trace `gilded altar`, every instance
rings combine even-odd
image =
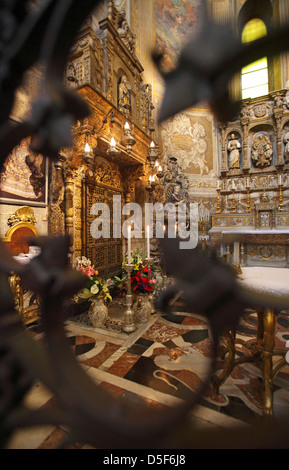
[[[120,214],[124,205],[134,200],[143,205],[146,194],[146,182],[148,178],[147,157],[154,131],[152,93],[150,84],[144,83],[142,78],[143,68],[136,54],[135,41],[123,12],[119,12],[111,1],[100,11],[101,17],[97,17],[97,12],[85,22],[78,35],[68,60],[65,80],[68,87],[73,88],[90,107],[90,115],[73,127],[73,147],[62,150],[58,161],[51,170],[51,186],[49,212],[50,232],[54,234],[67,232],[71,237],[70,256],[71,262],[77,257],[83,255],[89,258],[101,276],[109,277],[120,273],[127,246],[124,236],[95,238],[91,232],[91,227],[98,215],[92,209],[98,204],[104,204],[112,214],[114,197],[120,198]],[[124,218],[122,214],[118,221],[120,225]],[[142,190],[142,196],[138,202],[138,195]],[[110,217],[110,225],[114,217]]]

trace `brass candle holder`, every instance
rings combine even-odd
[[[277,207],[277,210],[280,211],[285,211],[285,209],[283,203],[283,189],[282,184],[279,184],[279,203]]]
[[[136,327],[134,323],[133,317],[132,306],[131,280],[131,274],[135,267],[134,265],[130,264],[125,264],[124,267],[127,273],[127,284],[126,305],[126,309],[124,315],[124,321],[123,326],[122,328],[124,332],[129,333],[135,331]]]
[[[220,196],[220,190],[218,187],[217,192],[217,204],[216,213],[220,214],[221,213],[222,213],[221,205]]]
[[[250,189],[251,188],[247,187],[247,204],[246,213],[248,213],[252,212],[252,209],[250,203]]]
[[[231,211],[229,212],[233,213],[237,213],[237,211],[235,199],[235,190],[232,190],[232,204]]]

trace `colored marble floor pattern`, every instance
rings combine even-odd
[[[70,319],[66,323],[67,336],[77,358],[97,384],[119,400],[157,409],[166,406],[170,406],[184,399],[188,391],[197,392],[205,379],[210,369],[212,341],[209,326],[205,318],[195,314],[189,314],[182,310],[182,306],[178,304],[171,315],[153,315],[148,323],[143,325],[131,334],[97,329]],[[261,373],[258,367],[251,364],[243,364],[235,368],[230,376],[220,389],[220,394],[215,394],[211,385],[203,396],[199,407],[193,411],[193,417],[200,426],[215,427],[230,427],[243,423],[252,423],[262,415],[262,392]],[[10,442],[9,448],[56,448],[65,436],[65,428],[48,427],[37,431],[19,431]],[[289,367],[284,367],[274,382],[274,407],[276,415],[287,413],[289,398]],[[241,320],[236,335],[251,344],[255,340],[257,319],[255,312],[249,311]],[[284,312],[277,317],[276,338],[276,348],[285,348],[289,335],[289,316]],[[53,400],[48,391],[42,390],[40,384],[36,384],[28,399],[32,406],[49,406]],[[235,355],[248,354],[245,347],[239,346]],[[71,448],[88,448],[85,446],[76,444]],[[223,363],[220,358],[218,365],[221,371]],[[31,330],[36,336],[37,332],[32,326]]]

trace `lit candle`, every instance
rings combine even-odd
[[[158,161],[156,161],[155,164],[156,167],[160,166],[159,165]]]
[[[128,229],[128,264],[131,264],[131,226],[129,226]]]
[[[148,224],[147,229],[147,258],[150,259],[150,228]]]
[[[91,150],[89,145],[90,144],[86,143],[85,148],[85,153],[90,153]]]
[[[116,146],[116,142],[114,138],[112,136],[110,144],[111,148],[115,148]]]
[[[155,146],[155,144],[153,140],[150,145],[151,148],[154,148]]]
[[[159,165],[158,170],[160,172],[162,172],[162,167],[163,166]]]
[[[126,120],[125,127],[124,125],[125,130],[130,130],[130,127],[128,122]]]

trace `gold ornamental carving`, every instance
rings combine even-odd
[[[16,210],[14,214],[9,217],[7,222],[10,227],[12,227],[17,224],[22,223],[26,223],[35,225],[36,224],[36,220],[33,209],[31,207],[27,206],[23,206]]]
[[[133,194],[136,181],[145,175],[144,165],[134,165],[136,166],[124,168],[122,171],[122,174],[124,190],[126,194],[126,202],[130,202],[130,196]]]
[[[103,159],[102,159],[96,163],[95,168],[93,174],[93,178],[96,183],[100,183],[117,189],[122,190],[122,176],[119,168],[116,164],[107,162]]]

